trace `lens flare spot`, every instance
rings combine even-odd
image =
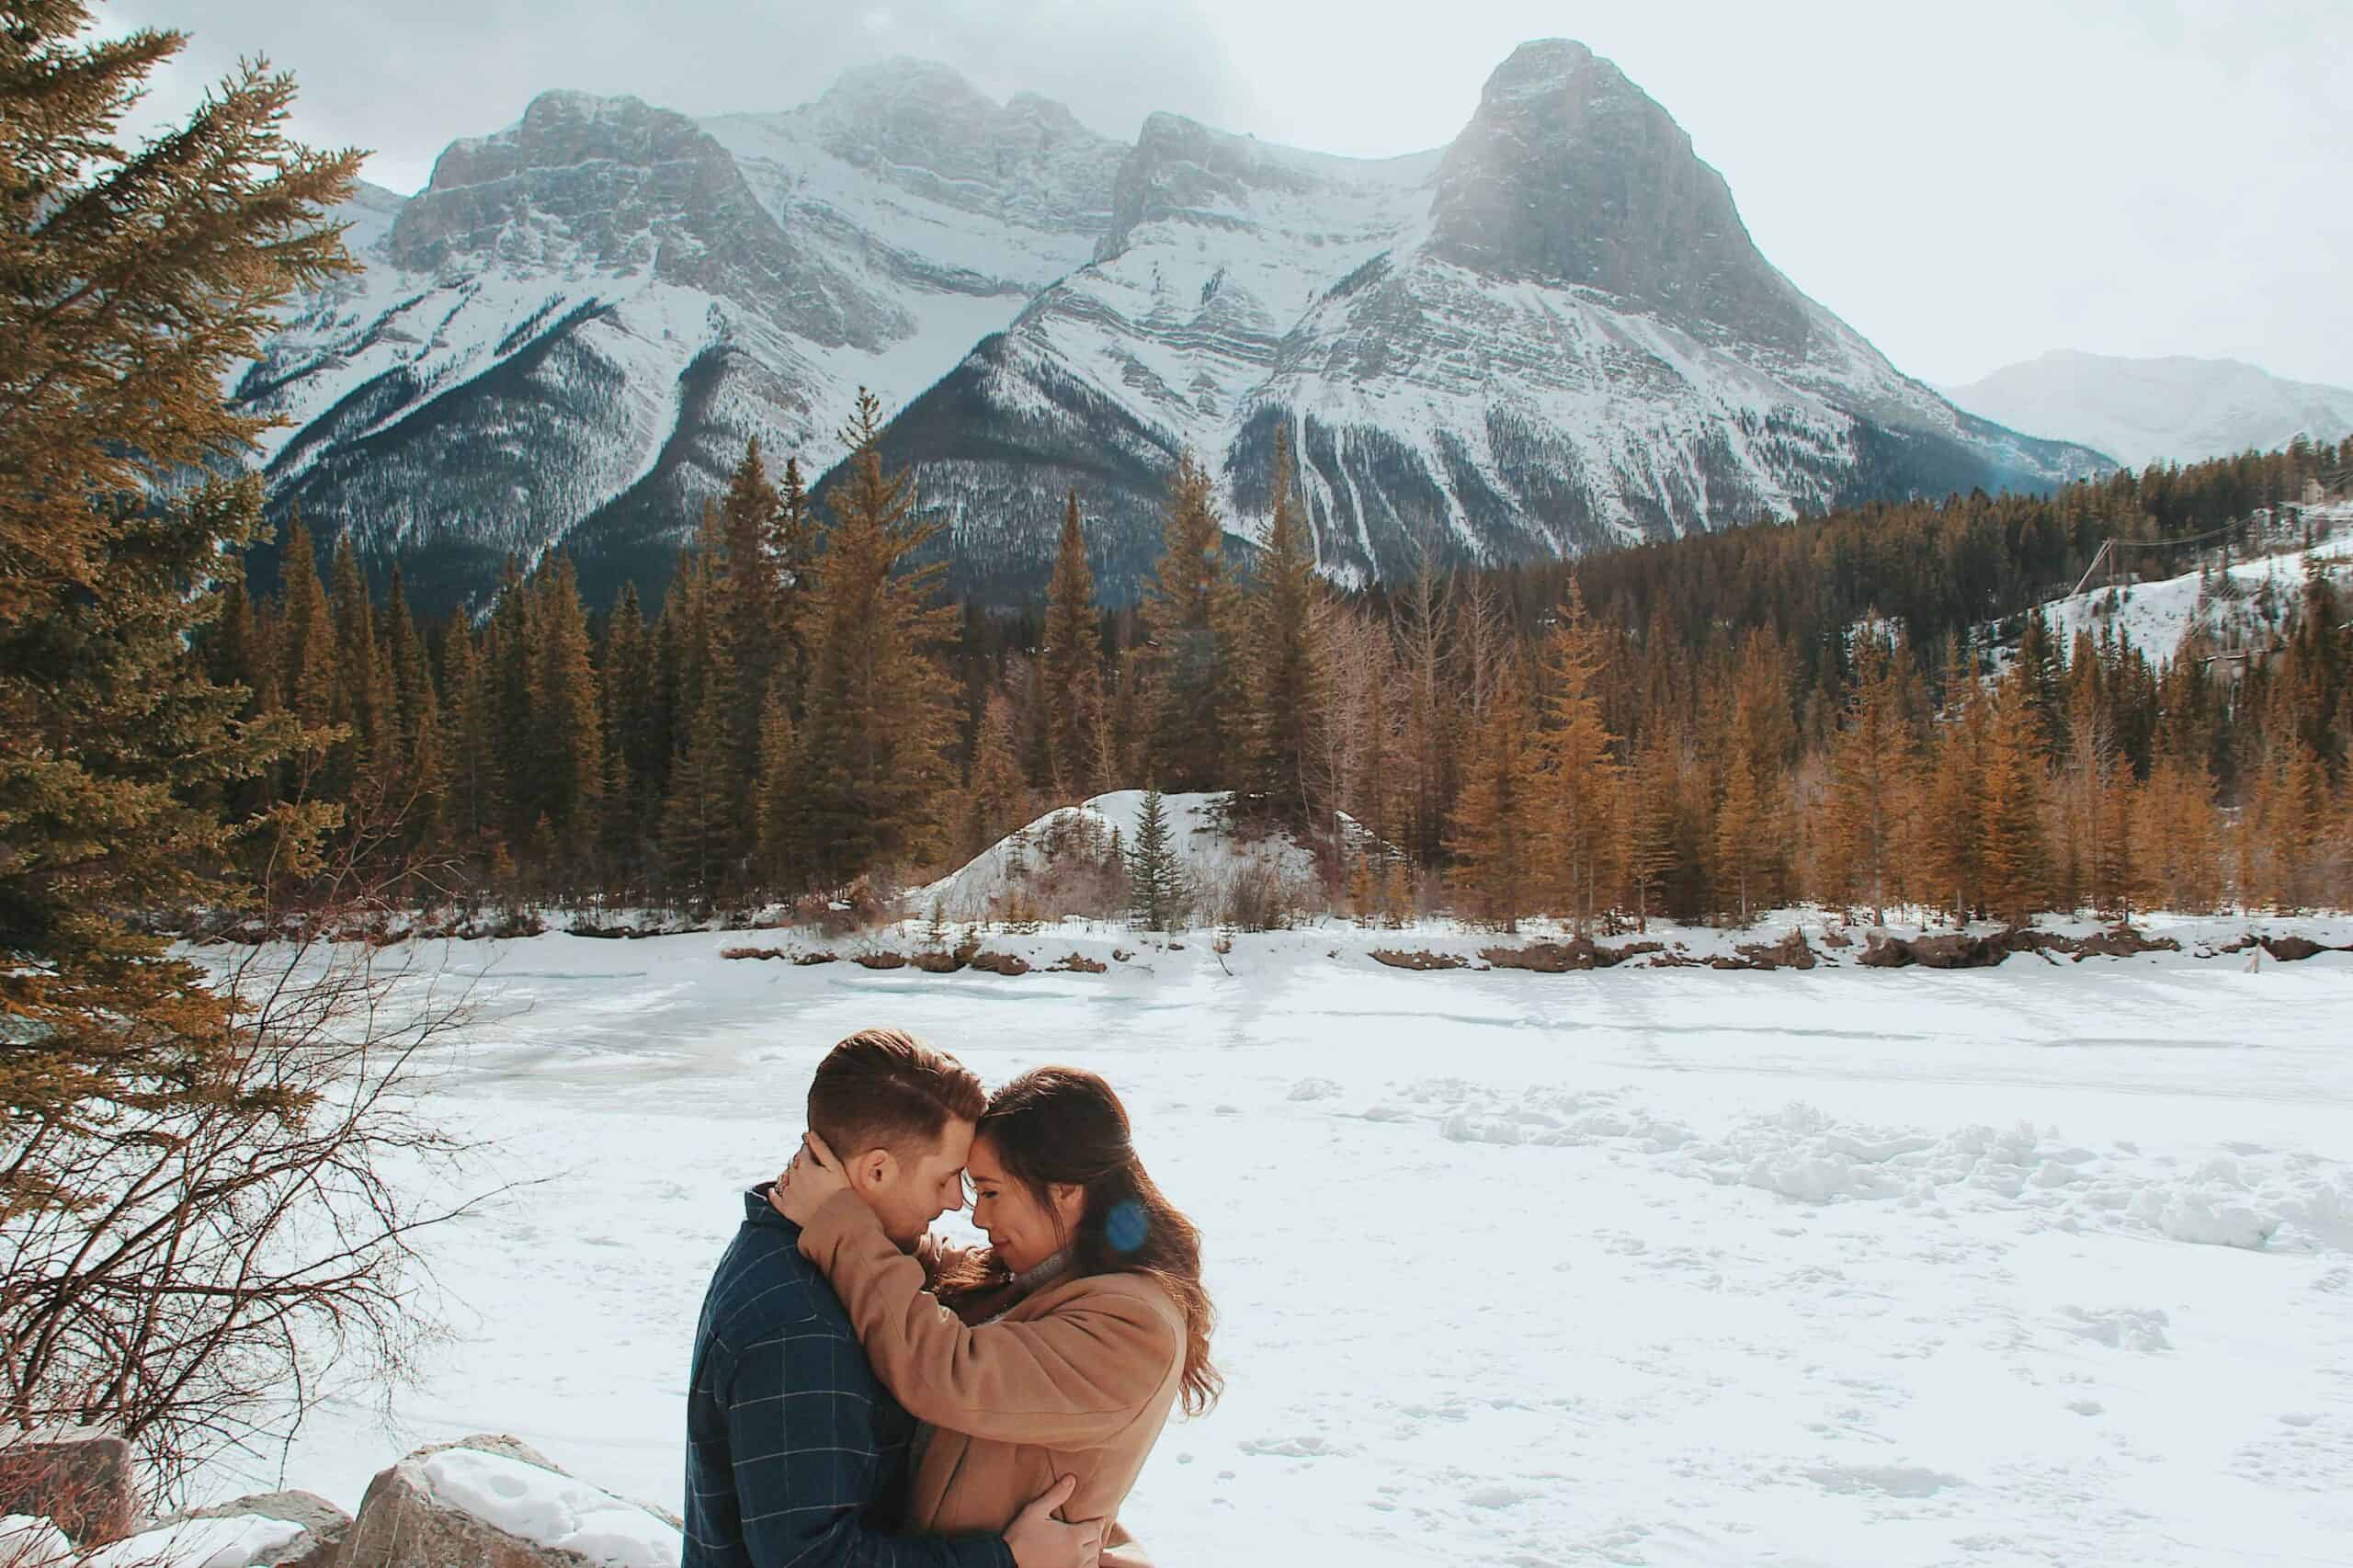
[[[1106,1236],[1111,1247],[1120,1253],[1134,1253],[1145,1244],[1149,1230],[1149,1220],[1140,1201],[1126,1199],[1111,1208],[1106,1221]]]

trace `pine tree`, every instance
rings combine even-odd
[[[1170,837],[1162,791],[1155,785],[1146,790],[1140,812],[1135,836],[1127,850],[1130,917],[1150,930],[1167,931],[1181,915],[1185,902],[1184,876]]]
[[[288,708],[307,731],[321,731],[334,723],[339,686],[335,632],[325,589],[317,574],[314,546],[298,511],[290,513],[280,558],[282,597],[279,686]]]
[[[790,530],[778,490],[769,483],[757,439],[752,439],[719,505],[722,553],[719,561],[721,608],[714,631],[726,640],[733,687],[726,699],[728,730],[742,778],[756,778],[760,729],[768,693],[788,663],[783,629],[786,587],[777,550],[780,542],[790,549]]]
[[[1309,798],[1310,757],[1319,701],[1315,613],[1319,591],[1313,538],[1296,501],[1288,425],[1277,426],[1271,492],[1272,513],[1265,550],[1255,567],[1256,580],[1245,623],[1246,756],[1245,794],[1259,807],[1288,822],[1304,824],[1315,812]]]
[[[756,855],[761,879],[767,886],[788,893],[798,890],[798,869],[791,857],[792,781],[797,765],[794,730],[781,681],[770,689],[762,724],[758,768]]]
[[[1599,684],[1608,659],[1608,639],[1588,619],[1574,577],[1546,640],[1541,673],[1544,727],[1537,744],[1541,769],[1537,779],[1535,812],[1543,880],[1554,908],[1573,919],[1579,932],[1588,931],[1616,882],[1607,858],[1613,843],[1613,813],[1617,784],[1610,749],[1616,739],[1604,725]]]
[[[1228,704],[1233,694],[1233,602],[1222,556],[1222,529],[1215,509],[1211,479],[1189,453],[1181,459],[1171,484],[1164,528],[1164,549],[1143,604],[1154,683],[1149,752],[1153,770],[1167,784],[1188,790],[1215,790],[1226,782],[1233,737],[1228,731]]]
[[[335,646],[335,687],[333,702],[333,722],[350,732],[350,741],[338,750],[328,787],[335,798],[349,801],[365,782],[372,790],[387,778],[387,675],[377,641],[370,597],[347,535],[336,546],[328,606]]]
[[[1485,706],[1475,721],[1449,845],[1456,861],[1450,880],[1474,918],[1515,933],[1537,890],[1539,866],[1530,834],[1536,802],[1536,761],[1528,701],[1517,666],[1506,662]]]
[[[730,892],[745,823],[736,810],[736,772],[727,722],[726,685],[716,681],[708,685],[688,725],[681,751],[675,759],[662,824],[661,842],[666,885],[698,907],[712,904]]]
[[[612,825],[608,848],[617,852],[623,844],[633,846],[658,803],[668,771],[669,741],[657,720],[654,635],[645,621],[634,584],[625,583],[606,627],[601,674],[604,695],[608,786],[602,804]],[[622,794],[613,791],[626,780]]]
[[[595,835],[605,773],[597,679],[574,574],[568,558],[560,555],[540,574],[532,619],[537,637],[531,675],[534,759],[537,764],[535,803],[563,843],[571,843]]]
[[[2043,814],[2047,765],[2041,721],[2035,705],[2035,677],[2031,665],[2015,665],[2000,680],[1984,750],[1978,857],[1985,904],[1995,916],[2013,926],[2024,926],[2048,903],[2051,873]]]
[[[500,837],[506,816],[506,791],[496,739],[494,676],[462,612],[452,614],[443,636],[443,684],[450,711],[448,777],[449,820],[467,853],[483,854],[492,839]]]
[[[1982,906],[1981,795],[1990,711],[1972,661],[1965,662],[1957,643],[1949,649],[1943,682],[1945,706],[1935,742],[1921,759],[1927,775],[1915,791],[1923,802],[1924,820],[1919,836],[1922,879],[1932,899],[1964,922]]]
[[[1674,762],[1655,726],[1637,745],[1632,767],[1623,771],[1620,782],[1617,824],[1620,840],[1617,857],[1633,900],[1638,932],[1647,932],[1647,917],[1657,904],[1660,881],[1674,863],[1672,831],[1676,782]]]
[[[237,722],[253,693],[212,680],[199,652],[203,631],[221,608],[223,568],[262,531],[259,478],[205,477],[244,466],[266,421],[223,405],[223,376],[258,351],[282,304],[350,267],[324,210],[349,194],[358,155],[311,153],[282,135],[290,81],[242,66],[187,123],[123,153],[122,123],[149,73],[183,47],[181,35],[146,31],[91,40],[81,5],[48,3],[12,6],[0,39],[0,1012],[12,1025],[0,1066],[0,1105],[20,1142],[6,1176],[9,1206],[62,1202],[48,1160],[114,1106],[216,1103],[237,1045],[228,1002],[210,991],[201,968],[171,955],[148,922],[158,910],[237,904],[241,888],[223,875],[243,835],[267,831],[295,852],[329,828],[332,812],[277,812],[270,819],[223,820],[220,792],[308,743],[283,714]],[[260,1117],[300,1108],[266,1096],[250,1108]]]
[[[1756,770],[1745,747],[1735,744],[1726,765],[1723,791],[1716,812],[1714,836],[1714,874],[1720,902],[1725,901],[1743,926],[1748,924],[1765,882],[1765,813]],[[1738,724],[1746,728],[1746,707],[1744,701]]]
[[[1103,703],[1100,676],[1100,651],[1095,617],[1093,579],[1086,556],[1077,494],[1074,486],[1068,493],[1055,562],[1049,585],[1041,676],[1045,718],[1045,772],[1058,799],[1071,799],[1087,793],[1099,770],[1097,744],[1098,714]]]
[[[953,726],[952,684],[931,651],[949,635],[956,612],[932,604],[945,562],[923,559],[942,524],[916,515],[907,476],[885,472],[879,448],[882,419],[880,401],[861,389],[853,422],[843,436],[853,450],[830,504],[833,516],[816,567],[813,609],[817,632],[796,797],[796,853],[823,878],[841,881],[879,862],[911,862],[938,847],[938,808],[950,776],[946,752]]]
[[[1843,904],[1859,899],[1869,903],[1874,925],[1885,925],[1888,903],[1905,890],[1905,851],[1909,843],[1910,796],[1917,767],[1912,734],[1904,718],[1901,653],[1874,635],[1862,637],[1856,652],[1857,681],[1847,699],[1831,754],[1828,833],[1832,847],[1824,895]]]
[[[384,665],[389,677],[388,706],[389,744],[388,789],[406,820],[405,842],[412,847],[438,844],[444,825],[446,779],[444,775],[439,704],[424,642],[415,620],[401,572],[395,566],[381,624],[384,630]]]
[[[989,693],[975,739],[970,777],[966,789],[961,853],[967,858],[978,854],[1029,820],[1026,783],[1013,747],[1013,707],[1001,689]]]

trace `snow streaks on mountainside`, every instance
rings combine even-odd
[[[1471,123],[1449,148],[1379,161],[1282,149],[1161,113],[1126,147],[1031,94],[998,105],[944,67],[908,61],[856,72],[800,109],[699,120],[629,99],[547,93],[508,131],[453,144],[415,199],[367,191],[349,211],[365,273],[309,301],[234,390],[291,423],[266,453],[276,506],[300,506],[322,536],[347,535],[374,571],[400,561],[427,607],[481,601],[504,558],[568,549],[597,601],[631,578],[657,594],[694,517],[750,437],[819,471],[840,456],[834,435],[860,383],[899,407],[885,445],[949,524],[952,587],[1002,603],[1027,599],[1043,581],[1062,491],[1081,489],[1104,598],[1124,599],[1151,563],[1165,476],[1188,447],[1222,478],[1238,532],[1263,512],[1274,430],[1290,426],[1323,569],[1345,582],[1392,574],[1425,559],[1494,562],[1583,551],[1894,494],[2051,484],[2100,466],[2090,450],[2021,437],[1953,409],[1796,289],[1755,250],[1725,186],[1661,106],[1581,44],[1529,43],[1496,71]]]
[[[852,74],[814,104],[783,114],[696,121],[631,99],[545,93],[509,131],[451,146],[414,199],[369,190],[347,214],[364,274],[310,301],[234,390],[248,405],[290,420],[265,451],[274,502],[351,539],[371,568],[400,561],[426,606],[479,602],[510,552],[529,563],[559,543],[574,552],[591,597],[606,600],[631,576],[657,594],[679,544],[749,438],[825,463],[859,384],[902,401],[943,372],[975,338],[1009,322],[1038,287],[1086,256],[1103,222],[1120,149],[1039,98],[997,106],[939,69],[911,65]]]

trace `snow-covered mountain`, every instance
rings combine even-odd
[[[371,567],[400,561],[420,602],[437,607],[481,599],[510,551],[528,562],[560,542],[574,555],[590,596],[607,600],[629,576],[657,594],[698,513],[754,436],[823,470],[859,385],[900,403],[950,368],[975,339],[1009,323],[1038,290],[1086,257],[1106,223],[1122,148],[1034,96],[995,105],[946,68],[905,62],[849,74],[817,102],[785,113],[696,120],[628,98],[550,92],[534,100],[517,127],[448,148],[415,199],[368,188],[343,213],[363,274],[308,301],[234,389],[246,403],[290,418],[265,450],[274,506],[300,506],[318,532],[348,532]]]
[[[2285,381],[2241,360],[2181,357],[2122,358],[2062,350],[1998,369],[1974,383],[1944,389],[1954,403],[2006,426],[2088,445],[2137,470],[2157,461],[2190,462],[2255,449],[2285,448],[2299,433],[2316,442],[2338,442],[2353,432],[2353,389]]]
[[[840,455],[834,435],[861,383],[899,407],[886,446],[951,522],[953,585],[1003,601],[1029,597],[1043,581],[1063,487],[1082,490],[1106,597],[1125,597],[1154,556],[1164,476],[1188,446],[1222,476],[1240,531],[1263,511],[1274,430],[1291,427],[1324,570],[1345,580],[1392,574],[1420,559],[1499,561],[1578,551],[1893,494],[2048,484],[2101,466],[2093,451],[2020,437],[1956,410],[1797,290],[1755,251],[1725,186],[1661,107],[1580,44],[1524,45],[1494,76],[1471,123],[1448,149],[1378,162],[1296,152],[1156,114],[1131,148],[1093,133],[1045,98],[987,99],[947,68],[906,61],[857,72],[801,109],[699,120],[630,99],[548,93],[508,131],[451,145],[414,199],[367,190],[347,213],[366,271],[308,302],[235,387],[241,399],[291,420],[267,451],[274,506],[352,540],[373,568],[398,560],[425,605],[480,602],[505,557],[567,548],[596,600],[631,578],[658,594],[681,540],[749,436],[820,471]]]

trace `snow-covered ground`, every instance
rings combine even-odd
[[[1472,951],[1494,937],[1331,927],[1161,947],[1122,931],[988,938],[1039,959],[1132,950],[1104,973],[935,974],[720,959],[772,933],[431,945],[413,956],[444,982],[473,975],[481,1024],[444,1062],[437,1103],[487,1146],[476,1177],[535,1183],[427,1242],[455,1334],[382,1430],[358,1400],[313,1418],[283,1476],[353,1506],[371,1472],[414,1445],[485,1429],[517,1433],[598,1488],[676,1506],[689,1340],[709,1270],[738,1221],[740,1189],[775,1173],[794,1145],[809,1072],[834,1039],[876,1021],[914,1028],[995,1082],[1045,1061],[1096,1067],[1124,1092],[1154,1176],[1205,1231],[1228,1395],[1211,1416],[1169,1428],[1125,1514],[1163,1563],[2342,1564],[2353,1508],[2353,954],[2280,964],[2200,955],[2242,925],[2159,922],[2188,951],[2075,963],[2020,956],[1992,971],[1395,971],[1365,956],[1376,945]],[[222,1495],[281,1477],[212,1475]],[[2332,943],[2353,937],[2343,921],[2301,926]],[[1699,953],[1730,937],[1679,933]]]
[[[2107,629],[2159,662],[2172,657],[2193,629],[2205,631],[2219,648],[2269,647],[2300,598],[2308,564],[2332,575],[2341,586],[2353,576],[2353,502],[2336,501],[2301,509],[2302,518],[2321,536],[2311,547],[2234,562],[2226,572],[2193,572],[2111,589],[2102,585],[2042,606],[2058,646],[2070,649],[2077,631],[2088,631],[2096,637]],[[2209,591],[2226,577],[2227,594]]]

